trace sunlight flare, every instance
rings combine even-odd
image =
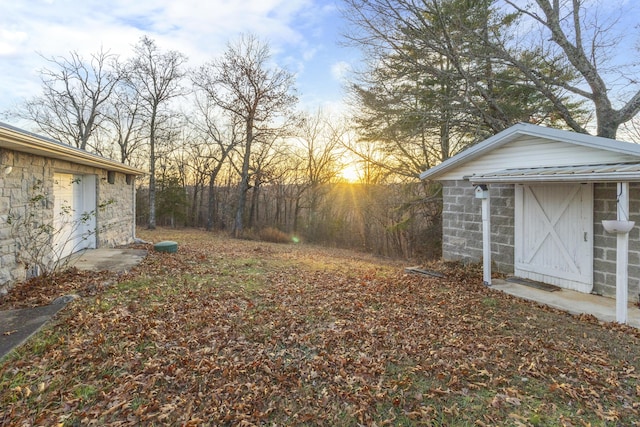
[[[361,180],[360,171],[354,162],[344,166],[340,172],[339,177],[343,180],[350,183],[355,183]]]

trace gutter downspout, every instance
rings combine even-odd
[[[623,324],[627,323],[628,317],[628,252],[629,232],[625,233],[617,233],[616,268],[616,321]],[[627,211],[629,212],[629,182],[621,182],[617,184],[618,203],[617,204],[617,219],[620,221],[628,221]]]
[[[490,211],[490,193],[488,187],[485,185],[477,185],[475,191],[475,196],[483,201],[481,210],[482,214],[483,251],[483,282],[485,286],[491,286],[491,235],[490,228],[491,230]]]
[[[133,242],[137,242],[136,233],[136,208],[137,210],[136,201],[136,185],[137,177],[133,175],[132,180],[132,238]]]

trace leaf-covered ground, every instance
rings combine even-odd
[[[590,316],[577,317],[519,300],[481,286],[480,271],[445,264],[431,266],[447,273],[446,279],[404,274],[403,264],[349,252],[299,245],[280,245],[230,239],[203,231],[140,231],[146,240],[177,240],[180,245],[178,254],[151,253],[136,270],[123,275],[70,272],[55,278],[18,287],[13,295],[0,301],[0,309],[48,302],[52,298],[72,291],[84,296],[67,306],[49,326],[0,362],[0,425],[216,425],[302,425],[557,426],[640,425],[640,333],[635,329],[612,324],[602,325]]]

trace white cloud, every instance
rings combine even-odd
[[[12,31],[4,29],[0,29],[0,56],[8,55],[12,55],[19,51],[20,45],[26,40],[28,36],[26,32],[22,31]]]
[[[242,33],[251,32],[270,44],[275,61],[297,73],[304,73],[312,62],[313,68],[326,68],[337,58],[327,58],[326,52],[335,49],[332,39],[329,43],[326,38],[335,25],[336,13],[334,6],[328,8],[326,0],[247,0],[243,1],[221,0],[110,0],[33,0],[29,1],[2,1],[2,13],[0,17],[0,69],[6,82],[13,82],[12,87],[0,87],[0,112],[32,91],[31,95],[37,95],[39,87],[38,70],[47,65],[45,58],[56,56],[67,57],[72,50],[86,57],[103,49],[125,57],[132,53],[132,47],[144,34],[154,39],[160,48],[180,51],[189,57],[189,67],[195,67],[223,52],[228,42]],[[307,90],[324,93],[319,83]],[[323,61],[323,67],[316,65],[315,61]],[[323,52],[322,58],[318,59],[319,52]]]
[[[313,48],[309,48],[304,50],[302,54],[302,58],[306,61],[308,61],[314,58],[318,50],[317,46]]]
[[[348,62],[344,61],[338,61],[331,66],[331,73],[334,79],[342,83],[346,81],[349,74],[352,70],[351,66]]]

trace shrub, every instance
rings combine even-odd
[[[276,228],[269,227],[264,229],[260,230],[259,235],[260,240],[269,242],[278,243],[292,243],[292,237]]]

